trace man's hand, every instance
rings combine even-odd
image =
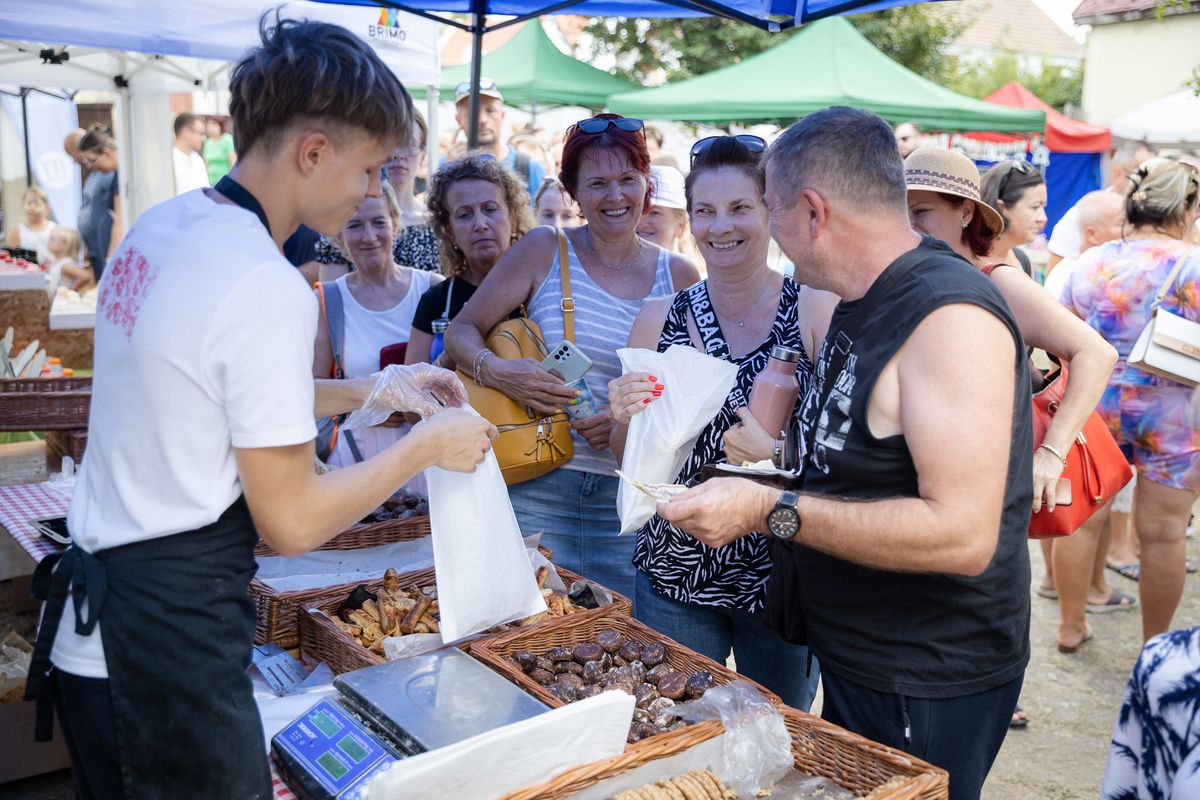
[[[571,424],[575,431],[585,438],[593,449],[601,452],[609,448],[609,441],[614,422],[611,410],[605,406],[600,412],[589,417],[577,420],[572,420]]]
[[[781,491],[741,478],[721,478],[708,481],[666,502],[658,502],[657,513],[676,527],[712,548],[724,546],[753,531],[765,529],[765,518],[781,496]]]
[[[423,452],[427,453],[427,463],[449,471],[471,473],[484,459],[494,440],[498,437],[497,429],[487,420],[467,410],[449,409],[443,412],[430,416],[415,426],[409,436],[418,436]]]

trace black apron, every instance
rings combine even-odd
[[[75,604],[77,634],[90,635],[100,621],[125,792],[128,798],[178,796],[222,798],[270,798],[271,784],[261,723],[246,670],[250,663],[255,627],[255,610],[246,587],[258,568],[252,551],[258,538],[244,498],[239,498],[215,523],[196,530],[89,553],[73,545],[61,555],[48,556],[37,566],[33,594],[46,602],[25,696],[38,701],[37,741],[50,740],[53,717],[53,678],[50,655],[67,598]],[[87,618],[80,613],[86,598]]]
[[[44,601],[44,610],[28,678],[25,699],[38,701],[35,741],[48,741],[52,737],[55,676],[50,656],[68,597],[74,603],[76,634],[91,636],[100,622],[124,792],[127,798],[193,797],[270,799],[272,791],[262,726],[248,674],[255,631],[255,610],[247,588],[258,567],[252,551],[259,538],[244,497],[239,497],[215,522],[202,528],[89,553],[75,545],[40,562],[34,574],[34,596]],[[263,208],[248,191],[226,176],[217,190],[256,215],[270,231]]]

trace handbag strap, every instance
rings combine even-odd
[[[567,238],[562,228],[556,228],[559,241],[559,263],[561,280],[562,294],[560,305],[563,315],[564,338],[575,344],[575,327],[574,323],[575,303],[572,294],[569,266]]]
[[[1171,286],[1173,285],[1184,264],[1197,249],[1194,245],[1178,257],[1173,268],[1157,292],[1153,303],[1150,310],[1153,312],[1159,308]]]
[[[330,343],[333,365],[333,373],[332,377],[340,380],[345,378],[344,365],[344,337],[345,327],[343,302],[340,290],[334,285],[331,292],[326,291],[327,284],[319,281],[316,286],[321,308],[325,316],[327,332]]]
[[[711,301],[706,281],[699,281],[686,291],[689,307],[707,355],[724,360],[731,360],[731,350],[721,328]]]

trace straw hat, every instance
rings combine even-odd
[[[967,157],[957,152],[942,148],[925,146],[912,152],[904,161],[907,190],[923,190],[960,197],[973,201],[988,227],[996,235],[1004,231],[1004,221],[999,212],[980,199],[980,175],[977,166]]]

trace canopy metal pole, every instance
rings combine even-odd
[[[440,91],[438,86],[432,85],[427,87],[426,106],[427,133],[426,142],[426,158],[427,186],[438,165],[437,161],[439,149],[438,144],[438,132],[439,128],[438,109]]]
[[[27,180],[27,187],[33,186],[33,175],[30,154],[30,137],[27,104],[27,97],[31,90],[27,87],[20,87],[21,114],[22,118],[23,134],[24,156]]]
[[[485,12],[486,8],[486,0],[473,0],[472,51],[471,82],[471,90],[469,102],[469,129],[467,133],[468,150],[474,150],[478,145],[478,130],[479,116],[482,49],[484,30],[486,22]]]

